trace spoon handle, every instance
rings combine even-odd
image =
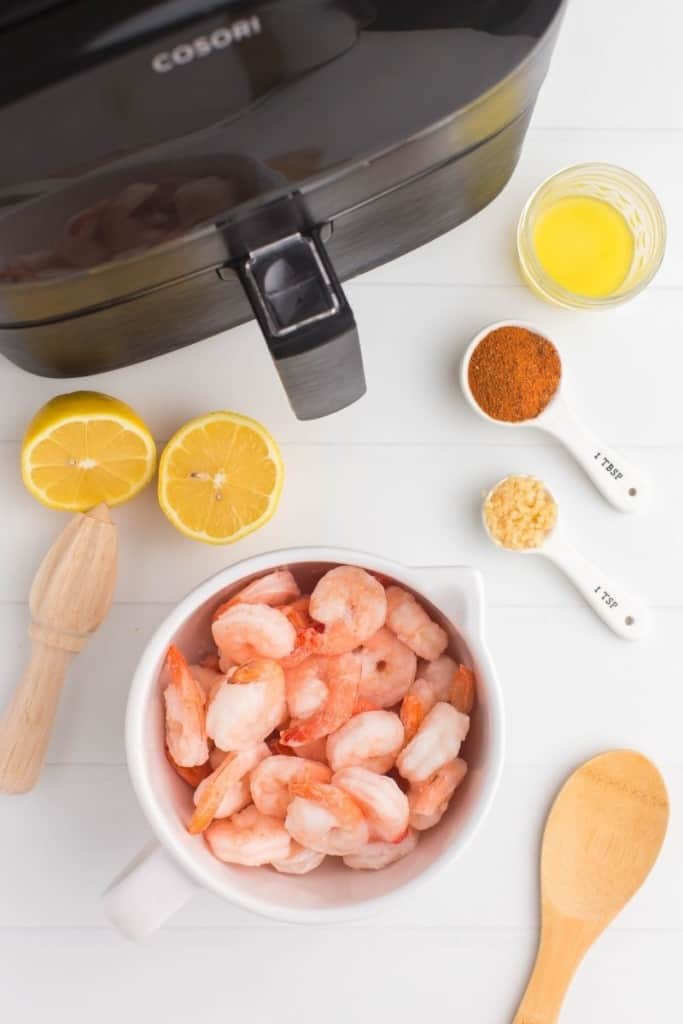
[[[651,489],[647,478],[632,466],[619,454],[588,431],[563,401],[558,399],[544,413],[540,425],[560,441],[574,457],[599,491],[611,505],[623,512],[640,512],[650,501]]]
[[[534,967],[521,1003],[513,1020],[513,1024],[554,1024],[557,1020],[569,985],[582,958],[595,936],[596,929],[585,922],[564,917],[552,908],[544,907],[541,937]]]
[[[556,564],[567,576],[592,609],[614,633],[625,639],[632,640],[640,639],[648,633],[651,623],[651,614],[643,604],[625,590],[621,584],[611,579],[596,565],[579,553],[574,547],[554,535],[539,551]]]

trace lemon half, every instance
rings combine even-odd
[[[284,479],[284,466],[278,446],[266,428],[252,418],[222,410],[192,420],[179,429],[167,444],[160,459],[158,489],[159,504],[170,522],[186,536],[213,544],[231,543],[258,529],[270,520],[278,506]]]
[[[156,446],[150,431],[134,410],[119,400],[96,392],[81,391],[55,397],[37,413],[27,428],[22,445],[21,466],[23,482],[31,494],[52,509],[84,511],[102,502],[112,506],[127,501],[150,481],[156,468]]]

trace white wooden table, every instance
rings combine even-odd
[[[265,421],[282,444],[289,475],[280,511],[268,528],[234,548],[213,550],[182,539],[159,513],[152,488],[118,514],[123,542],[120,580],[112,616],[72,673],[41,786],[26,798],[0,798],[0,1020],[76,1024],[215,1019],[340,1024],[353,1020],[494,1023],[511,1019],[536,946],[538,836],[550,801],[564,776],[587,756],[614,746],[635,746],[656,759],[665,775],[674,806],[669,836],[653,876],[587,960],[568,999],[563,1021],[632,1024],[680,1020],[683,952],[683,696],[681,691],[683,450],[683,195],[683,13],[672,0],[573,0],[518,169],[506,190],[490,207],[455,232],[348,285],[363,341],[370,392],[361,403],[329,419],[306,424],[295,421],[253,324],[155,361],[80,383],[120,396],[141,410],[162,442],[185,418],[213,408],[236,408]],[[253,552],[302,542],[350,545],[416,564],[468,563],[483,569],[488,590],[490,642],[506,692],[509,733],[507,762],[497,804],[482,833],[458,866],[381,915],[348,925],[317,929],[276,925],[202,895],[146,945],[129,944],[110,929],[99,906],[99,893],[149,836],[126,774],[122,729],[130,673],[151,630],[184,592],[225,564]],[[667,259],[653,287],[627,307],[599,315],[555,310],[531,295],[519,278],[512,254],[515,221],[525,198],[542,177],[564,165],[585,160],[611,160],[645,176],[663,202],[671,231]],[[505,317],[531,319],[557,339],[577,406],[606,438],[652,476],[656,504],[643,518],[622,517],[607,506],[561,450],[534,432],[503,432],[472,417],[457,391],[456,364],[469,337],[485,323]],[[577,542],[657,609],[652,637],[633,646],[612,638],[550,566],[498,552],[486,540],[477,521],[478,496],[486,486],[511,471],[535,473],[550,482]],[[60,517],[39,507],[22,489],[17,462],[23,428],[39,404],[72,385],[30,377],[4,362],[0,366],[0,490],[4,504],[0,540],[0,700],[10,691],[26,655],[27,591],[38,557],[60,526]]]

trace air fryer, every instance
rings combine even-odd
[[[355,319],[340,282],[421,245],[473,215],[495,197],[512,174],[556,35],[564,0],[274,0],[258,3],[200,0],[90,2],[83,0],[6,0],[0,15],[0,139],[0,350],[13,362],[33,373],[61,378],[92,374],[156,356],[231,328],[254,316],[259,323],[295,413],[301,420],[323,416],[353,403],[366,389]]]

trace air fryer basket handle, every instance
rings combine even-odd
[[[361,351],[354,317],[318,232],[297,232],[252,250],[238,263],[236,268],[266,340],[295,414],[301,420],[314,419],[337,411],[356,401],[366,390]]]

